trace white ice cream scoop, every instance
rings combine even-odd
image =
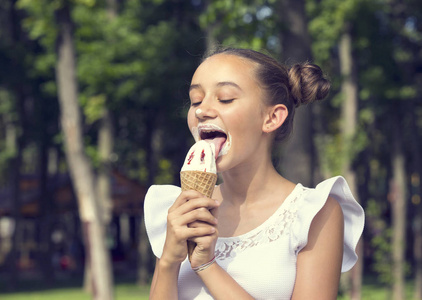
[[[215,150],[215,144],[211,143],[204,140],[200,140],[193,145],[188,152],[183,165],[181,171],[199,171],[203,172],[216,173]]]

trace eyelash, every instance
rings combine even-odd
[[[236,99],[219,99],[220,102],[223,103],[227,104],[232,102]]]
[[[224,104],[228,104],[234,101],[236,99],[219,99],[218,101]],[[203,101],[198,101],[200,102],[191,103],[191,106],[194,107],[199,106],[202,102]]]

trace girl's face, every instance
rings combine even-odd
[[[255,77],[255,64],[243,58],[234,55],[218,54],[207,58],[197,69],[192,79],[189,93],[191,104],[188,114],[188,125],[196,140],[208,140],[215,144],[218,157],[217,162],[217,168],[219,172],[234,168],[240,165],[247,165],[262,158],[263,151],[268,151],[268,143],[263,143],[266,135],[263,131],[263,126],[267,108],[263,101],[263,93]]]

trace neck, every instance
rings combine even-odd
[[[224,200],[239,204],[248,202],[251,203],[262,198],[262,194],[272,190],[271,188],[276,186],[283,178],[278,173],[272,164],[271,160],[268,158],[263,162],[256,162],[255,165],[252,161],[249,165],[244,166],[224,172],[221,174],[223,182],[220,186],[221,194]]]

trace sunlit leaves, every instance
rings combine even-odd
[[[276,17],[277,12],[275,10],[278,6],[275,1],[249,0],[251,1],[235,1],[219,0],[217,1],[209,1],[204,12],[199,16],[199,24],[208,34],[208,38],[215,39],[217,43],[222,45],[249,48],[260,50],[267,47],[269,51],[275,52],[279,51],[279,44],[270,42],[279,35],[279,29],[276,28]]]
[[[309,14],[312,17],[309,23],[309,30],[314,39],[312,46],[314,55],[318,61],[323,62],[330,59],[330,49],[335,47],[341,35],[348,23],[358,17],[356,14],[361,3],[368,0],[346,0],[342,1],[332,0],[325,0],[319,1],[311,0],[307,0],[306,7]]]
[[[96,95],[88,98],[83,106],[84,108],[84,113],[86,117],[88,124],[90,124],[102,118],[104,111],[106,99],[106,96],[103,94],[99,94],[101,95]]]

